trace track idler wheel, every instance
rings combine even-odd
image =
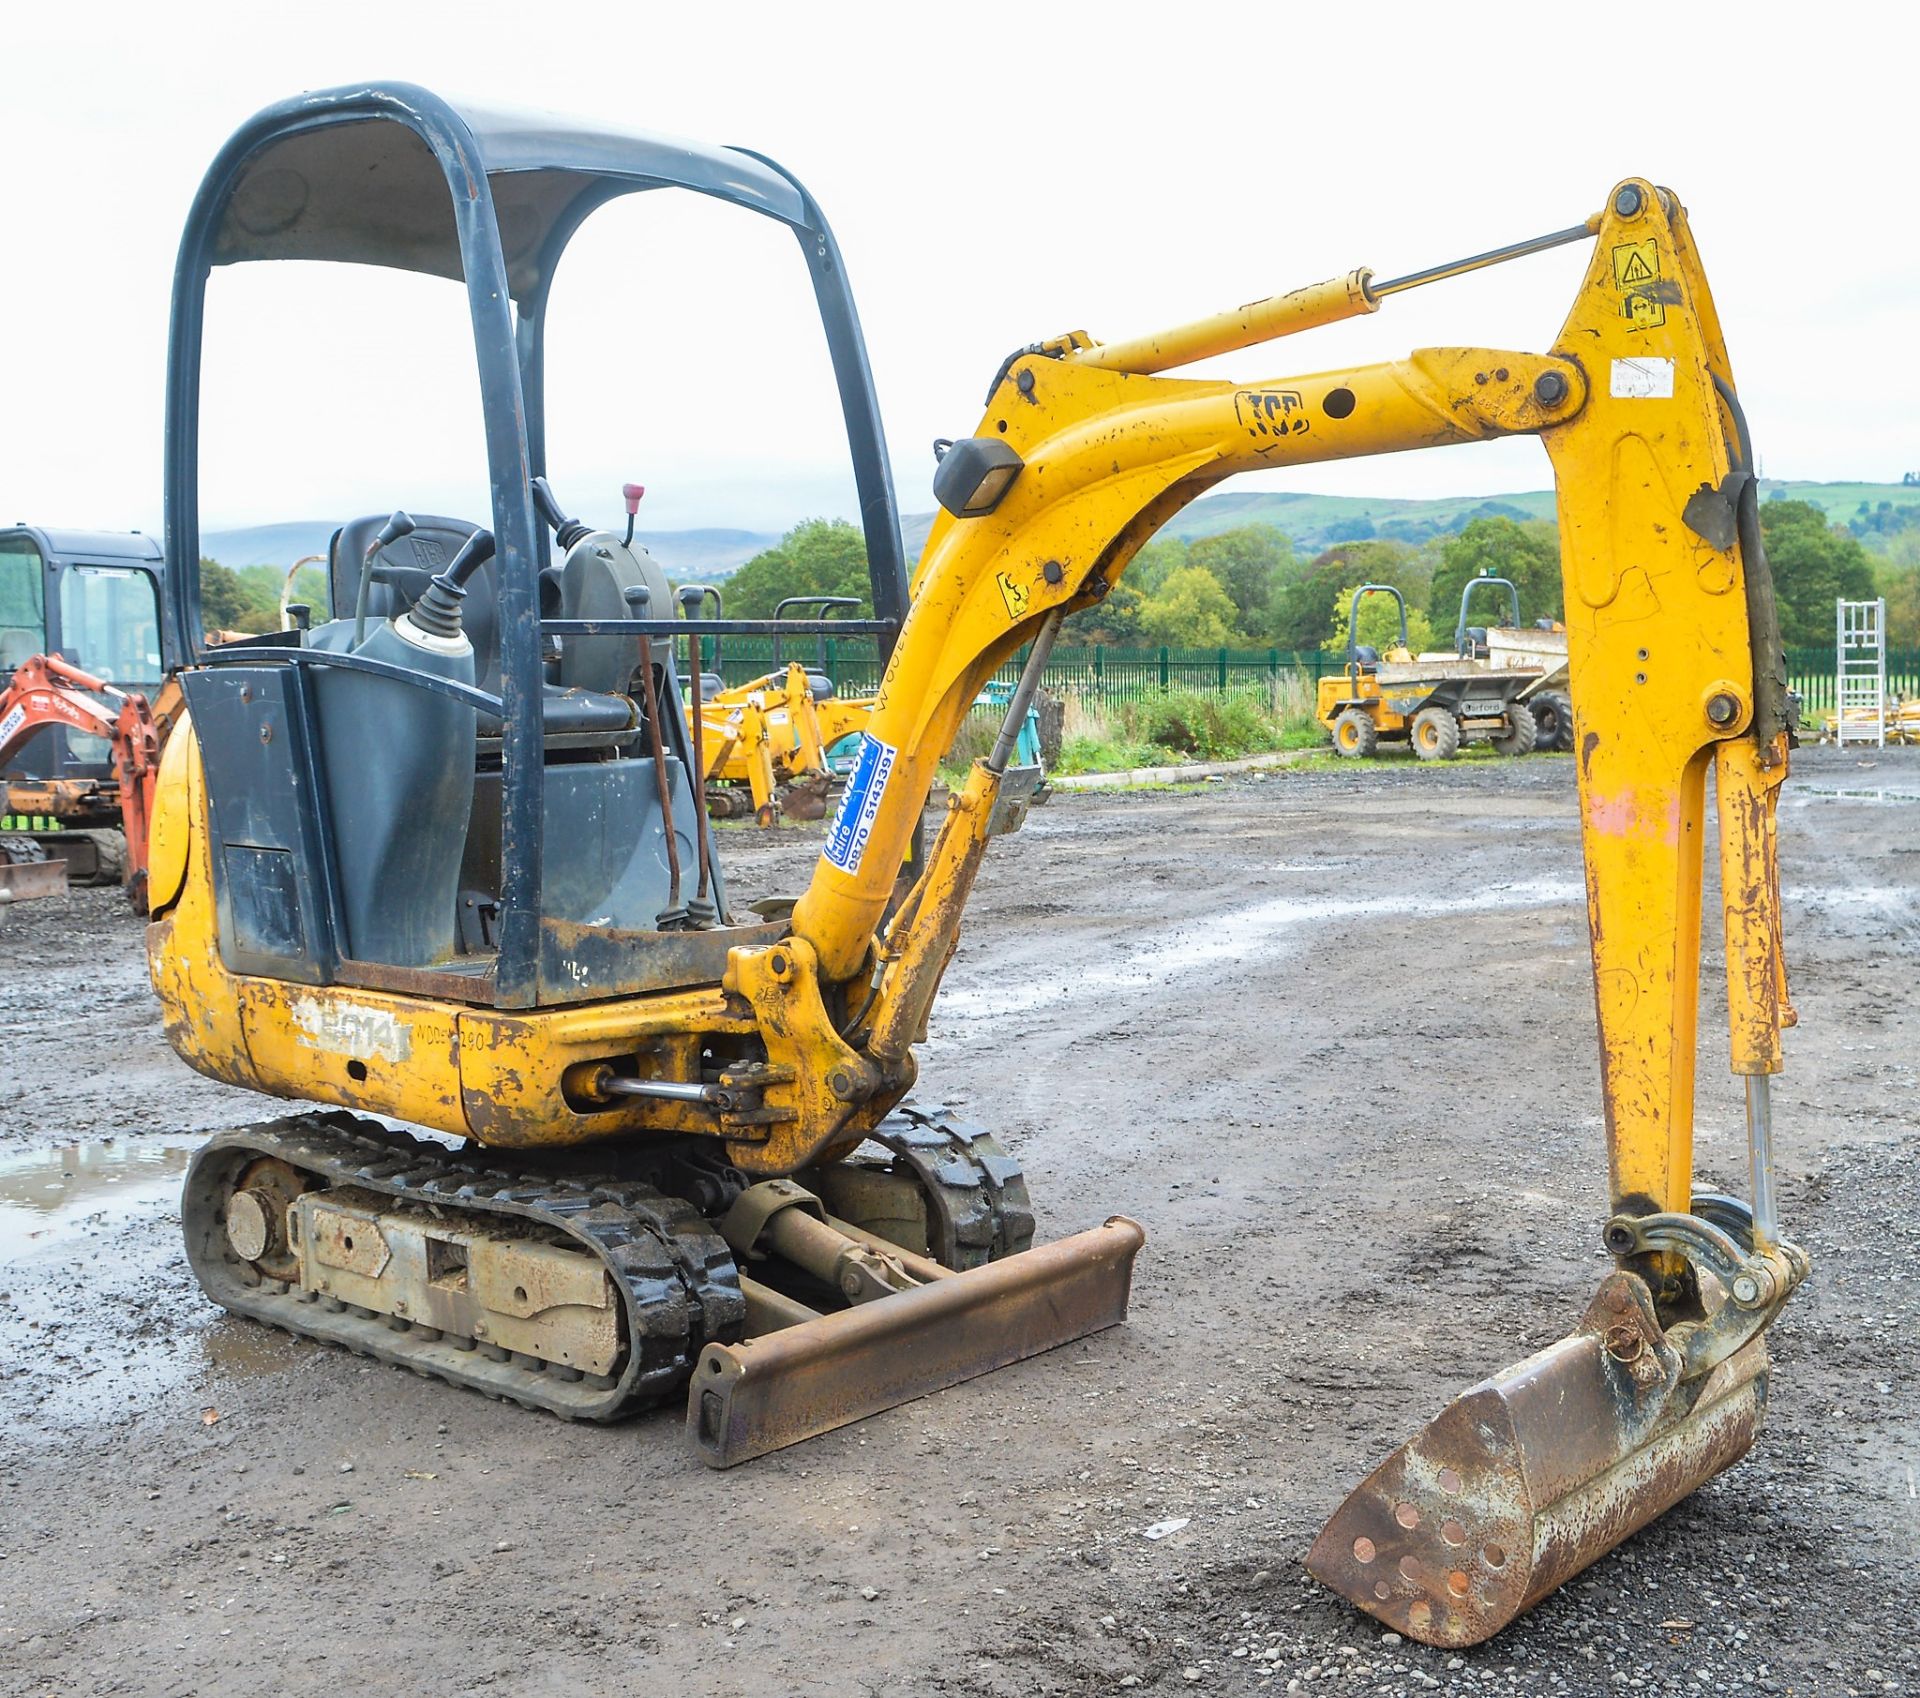
[[[299,1281],[299,1258],[292,1244],[287,1214],[299,1197],[312,1187],[292,1165],[276,1157],[263,1157],[248,1164],[237,1179],[226,1200],[223,1221],[229,1245],[240,1259],[255,1266],[264,1277],[290,1284]]]

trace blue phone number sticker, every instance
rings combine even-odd
[[[858,872],[898,751],[869,733],[863,732],[855,762],[823,852],[827,862],[850,874]]]

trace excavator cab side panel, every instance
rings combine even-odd
[[[322,847],[308,803],[316,788],[305,703],[291,668],[231,666],[182,674],[194,741],[200,750],[203,793],[207,799],[211,870],[221,959],[230,970],[317,985],[329,982],[338,958]]]

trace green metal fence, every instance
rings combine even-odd
[[[1313,680],[1340,667],[1340,658],[1319,651],[1093,647],[1056,647],[1044,676],[1045,687],[1059,694],[1090,698],[1136,698],[1167,688],[1222,690],[1241,685],[1273,683],[1289,675]],[[842,696],[866,693],[877,687],[880,671],[877,647],[871,639],[850,638],[782,643],[780,664],[796,660],[831,677]],[[718,670],[730,686],[751,681],[775,669],[772,639],[728,638],[721,642]],[[1002,667],[999,677],[1016,679],[1027,653],[1023,648]],[[714,649],[710,638],[705,651],[709,670],[714,669]]]
[[[1311,684],[1342,667],[1341,657],[1322,651],[1251,650],[1150,647],[1065,646],[1056,648],[1044,675],[1046,689],[1084,699],[1135,699],[1166,688],[1218,690],[1297,677]],[[781,662],[797,660],[832,677],[841,696],[865,694],[877,688],[880,672],[877,648],[872,638],[799,639],[781,644]],[[1835,652],[1830,645],[1787,650],[1788,674],[1808,716],[1831,711],[1835,698]],[[771,639],[729,638],[720,643],[720,671],[730,685],[747,682],[774,670],[774,647]],[[1920,696],[1920,647],[1887,653],[1887,681],[1890,695]],[[998,676],[1016,679],[1025,650],[1006,663]],[[712,638],[705,650],[710,670],[714,661]]]
[[[1786,653],[1790,685],[1801,696],[1803,717],[1810,719],[1833,711],[1836,699],[1836,650],[1831,646],[1787,649]],[[1887,651],[1886,660],[1886,685],[1889,697],[1920,697],[1920,648]]]

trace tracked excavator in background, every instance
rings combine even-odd
[[[179,697],[165,684],[179,658],[162,636],[160,546],[139,532],[102,532],[19,523],[0,528],[0,887],[47,893],[74,884],[122,883],[136,910],[143,908],[145,810],[127,812],[129,767],[135,800],[152,785],[157,740],[163,742]],[[141,722],[125,705],[129,697],[140,698]]]
[[[148,827],[158,764],[160,734],[151,705],[140,690],[124,690],[52,654],[37,654],[18,662],[0,693],[0,771],[37,736],[50,730],[98,739],[107,746],[112,785],[94,779],[60,780],[33,786],[34,796],[50,795],[78,814],[81,807],[102,808],[101,796],[110,794],[121,851],[121,876],[128,900],[136,912],[146,912]],[[26,873],[0,877],[0,889],[48,894],[65,888],[65,863],[41,852],[16,862]],[[41,867],[60,867],[57,884],[28,884]],[[14,787],[0,777],[0,803],[12,808]],[[9,862],[6,843],[0,839],[0,862]],[[12,867],[0,866],[0,876],[12,873]]]
[[[1768,1087],[1786,1024],[1774,824],[1790,733],[1746,431],[1713,303],[1678,200],[1636,178],[1574,228],[1391,281],[1363,271],[1148,337],[1103,344],[1078,331],[1020,349],[994,374],[982,423],[938,463],[938,517],[908,591],[874,395],[843,269],[824,216],[795,180],[763,157],[454,106],[408,84],[316,92],[259,114],[219,154],[192,208],[175,279],[166,524],[171,612],[200,655],[182,679],[191,714],[165,751],[152,835],[150,965],[172,1044],[204,1074],[320,1107],[210,1138],[184,1183],[186,1251],[208,1295],[234,1312],[542,1410],[601,1421],[684,1391],[692,1447],[726,1466],[1120,1321],[1143,1231],[1124,1217],[1040,1247],[1020,1171],[986,1134],[909,1099],[920,1038],[989,838],[1021,815],[1008,750],[1064,617],[1106,596],[1137,549],[1180,506],[1237,472],[1529,433],[1545,443],[1558,479],[1612,1198],[1603,1241],[1617,1264],[1568,1338],[1473,1387],[1339,1506],[1308,1557],[1311,1571],[1367,1612],[1434,1645],[1478,1641],[1747,1451],[1765,1408],[1767,1328],[1807,1269],[1773,1207]],[[674,635],[767,624],[673,619],[659,571],[618,534],[568,517],[546,486],[541,343],[553,268],[580,222],[614,196],[679,189],[715,196],[791,227],[815,285],[847,420],[874,578],[873,631],[890,654],[850,781],[804,893],[737,913],[698,806],[690,728],[673,683]],[[408,517],[368,520],[356,616],[198,652],[197,402],[203,297],[211,266],[276,258],[382,263],[463,281],[481,373],[493,508],[409,602],[371,566]],[[1172,368],[1369,312],[1403,289],[1573,241],[1593,252],[1565,325],[1546,353],[1434,347],[1395,361],[1251,383],[1171,379]],[[1716,784],[1734,1069],[1746,1079],[1752,1201],[1695,1190],[1691,1147],[1705,790]],[[937,764],[989,675],[1025,651],[1004,734],[951,799],[930,849],[916,837]]]

